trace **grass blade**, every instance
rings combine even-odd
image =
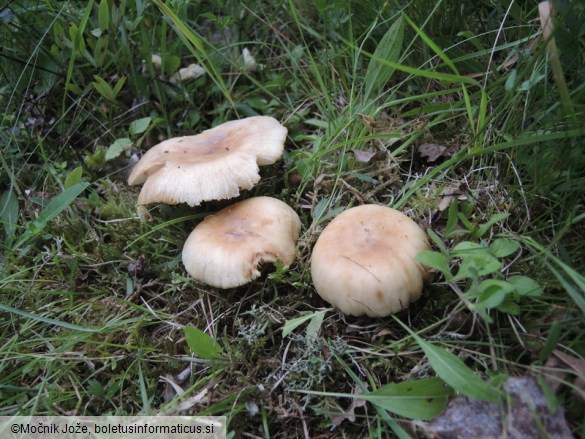
[[[543,246],[531,238],[525,236],[523,240],[528,246],[537,251],[545,257],[544,263],[551,272],[554,275],[571,298],[579,308],[584,315],[585,313],[585,277],[564,263]],[[568,279],[549,262],[545,259],[550,259],[573,281],[575,285],[571,284]]]
[[[392,75],[395,69],[389,66],[382,64],[377,60],[382,59],[394,62],[398,62],[400,56],[403,39],[404,29],[402,17],[399,17],[388,30],[378,45],[368,66],[364,80],[365,86],[364,101],[367,101],[372,95],[378,95],[381,88],[385,85]]]
[[[102,329],[92,328],[88,328],[69,323],[46,317],[41,316],[23,311],[0,303],[0,311],[2,311],[17,315],[44,323],[49,325],[53,325],[79,332],[94,333],[99,333]]]
[[[393,318],[406,330],[410,333],[425,353],[431,365],[439,377],[456,390],[469,397],[481,400],[492,401],[498,400],[500,394],[498,390],[489,383],[484,381],[468,367],[456,356],[448,351],[425,341],[395,317]]]
[[[65,190],[60,194],[51,200],[40,214],[36,220],[29,223],[27,228],[15,246],[15,249],[19,248],[32,238],[37,235],[46,227],[48,223],[61,213],[65,209],[90,185],[86,182],[80,182]]]

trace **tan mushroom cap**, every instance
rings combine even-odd
[[[413,220],[397,210],[377,205],[364,205],[346,210],[327,225],[314,246],[311,262],[312,279],[316,290],[322,298],[348,315],[380,317],[399,312],[421,296],[424,280],[428,274],[427,270],[414,259],[418,252],[429,249],[428,241],[425,233]]]
[[[294,210],[282,201],[268,197],[255,197],[235,204],[207,217],[197,225],[186,241],[182,254],[183,263],[187,271],[193,278],[218,288],[231,288],[246,284],[260,276],[259,265],[273,262],[280,261],[286,266],[290,265],[295,257],[295,248],[301,225],[299,217]]]
[[[276,119],[266,116],[257,116],[228,122],[196,135],[169,139],[151,148],[134,167],[128,179],[128,185],[145,183],[138,198],[138,207],[157,202],[175,204],[184,202],[192,206],[198,206],[202,201],[226,199],[238,196],[240,189],[250,189],[260,180],[259,165],[271,164],[282,157],[287,131]]]

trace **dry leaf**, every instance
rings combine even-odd
[[[332,418],[331,422],[332,426],[336,427],[340,425],[346,419],[354,423],[356,419],[355,414],[355,409],[366,405],[366,400],[361,399],[353,398],[348,408],[344,413],[339,415]],[[352,394],[362,394],[361,388],[356,385],[353,390]]]
[[[447,148],[445,146],[429,143],[424,143],[419,146],[418,149],[419,154],[429,162],[434,162],[439,158],[444,155]]]
[[[553,355],[551,355],[547,360],[545,364],[547,371],[546,376],[545,374],[544,379],[548,384],[554,393],[556,393],[561,385],[567,374],[566,369],[562,369],[563,363],[560,359]]]
[[[390,328],[386,327],[384,327],[375,334],[374,335],[372,338],[372,340],[374,340],[379,337],[383,337],[387,335],[390,335],[394,333]]]
[[[368,115],[360,113],[355,114],[360,117],[362,120],[365,126],[371,129],[375,126],[375,122],[376,123],[374,118]]]
[[[356,150],[352,150],[356,161],[369,164],[382,159],[387,156],[387,151],[372,151]]]
[[[461,185],[457,182],[453,182],[446,188],[441,195],[440,199],[437,206],[438,211],[442,212],[448,208],[454,199],[462,200],[466,200],[466,195],[461,189]]]
[[[557,350],[554,350],[554,355],[564,362],[569,367],[574,370],[577,376],[585,377],[585,360],[580,358],[574,357]]]
[[[170,375],[160,376],[160,381],[165,383],[164,391],[163,394],[163,398],[165,402],[171,401],[176,395],[180,395],[184,393],[184,391],[174,380]]]
[[[576,391],[576,389],[585,389],[585,359],[579,358],[569,355],[557,350],[556,349],[553,353],[556,358],[557,358],[571,368],[575,372],[576,376],[574,384],[576,386],[575,392],[582,400],[585,399],[584,392]]]

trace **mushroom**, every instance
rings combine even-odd
[[[429,249],[427,237],[423,230],[411,219],[397,210],[377,205],[362,205],[345,211],[327,225],[314,246],[311,261],[312,280],[317,293],[326,301],[340,309],[343,313],[357,316],[365,314],[374,317],[380,317],[401,311],[421,296],[423,283],[428,274],[427,270],[415,260],[416,253]]]
[[[229,206],[215,214],[207,217],[195,227],[185,243],[182,253],[183,263],[187,271],[193,278],[218,288],[231,288],[243,285],[260,276],[259,265],[280,261],[286,266],[290,265],[295,257],[295,246],[299,235],[301,223],[295,211],[282,201],[268,197],[254,197]]]
[[[226,199],[239,196],[239,189],[250,189],[260,180],[259,165],[272,164],[282,156],[287,133],[287,129],[274,118],[265,116],[257,116],[228,122],[196,135],[168,139],[151,148],[134,167],[128,179],[128,184],[132,185],[145,183],[138,198],[139,213],[148,204],[158,202],[173,204],[184,202],[192,206],[198,206],[202,201]]]

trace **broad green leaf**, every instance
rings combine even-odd
[[[467,217],[463,212],[458,212],[458,218],[459,220],[464,226],[471,235],[471,236],[475,238],[474,233],[476,233],[478,229],[478,227],[473,224]]]
[[[489,383],[484,381],[456,356],[448,351],[425,341],[400,320],[393,316],[398,323],[413,336],[426,355],[430,364],[439,377],[449,385],[464,395],[476,399],[491,401],[496,401],[500,394],[498,390]]]
[[[328,213],[321,217],[319,222],[327,221],[328,220],[335,217],[347,209],[347,207],[345,206],[340,206],[338,207],[333,209],[328,212]]]
[[[320,220],[322,215],[323,215],[329,204],[330,200],[327,198],[322,198],[317,204],[313,210],[312,215],[313,219],[316,220]]]
[[[500,258],[508,256],[518,251],[520,247],[519,242],[509,239],[501,238],[493,241],[490,246],[491,252],[494,256]]]
[[[491,229],[493,225],[507,218],[511,214],[507,213],[498,213],[500,214],[495,214],[485,223],[480,225],[477,231],[473,234],[475,238],[480,238]]]
[[[444,231],[446,237],[450,237],[455,230],[458,224],[458,204],[457,199],[450,204],[448,211],[447,223],[445,229],[445,233]]]
[[[493,401],[497,400],[499,396],[498,390],[483,380],[460,360],[457,356],[444,349],[426,342],[421,338],[416,336],[417,341],[427,356],[429,362],[439,377],[456,390],[469,397],[482,400]]]
[[[128,150],[132,147],[133,143],[130,138],[120,138],[110,145],[105,153],[105,157],[106,161],[112,160],[117,157],[124,152]]]
[[[495,279],[486,279],[479,284],[477,289],[478,293],[478,301],[475,306],[476,308],[491,309],[496,307],[504,301],[507,295],[514,291],[514,287],[507,282]]]
[[[100,95],[109,101],[113,101],[115,97],[114,92],[111,86],[102,78],[98,75],[94,75],[94,80],[92,83],[93,86]]]
[[[108,55],[108,49],[109,39],[107,35],[104,35],[99,37],[93,49],[93,55],[97,66],[99,67],[103,65],[107,55]]]
[[[12,190],[4,191],[0,200],[0,221],[2,224],[5,234],[4,240],[6,247],[10,247],[14,238],[16,232],[19,209],[18,201],[16,196]]]
[[[388,61],[394,63],[399,61],[403,39],[404,29],[402,17],[399,17],[392,25],[385,34],[379,43],[369,63],[364,80],[365,85],[364,100],[377,97],[396,69],[388,64],[381,63],[380,60]]]
[[[39,215],[36,220],[28,223],[27,225],[27,229],[16,244],[14,248],[18,248],[21,246],[33,237],[38,235],[46,226],[47,224],[64,210],[86,189],[89,183],[85,182],[80,182],[69,188],[64,190],[62,193],[54,197],[47,205]]]
[[[507,93],[510,93],[514,91],[518,74],[516,73],[518,73],[516,69],[512,69],[509,74],[507,79],[506,80],[504,88]]]
[[[498,290],[503,291],[507,295],[514,291],[514,286],[507,282],[502,280],[494,279],[486,279],[481,282],[477,288],[480,294],[483,293]]]
[[[136,135],[144,133],[148,128],[151,122],[151,117],[146,117],[139,119],[135,120],[130,124],[129,129],[129,133],[132,135]]]
[[[319,331],[323,322],[327,309],[316,313],[310,320],[308,326],[307,324],[306,333],[307,339],[312,340],[317,339]]]
[[[106,161],[105,157],[106,153],[106,149],[104,147],[98,146],[94,152],[85,156],[84,159],[84,164],[91,170],[96,170],[100,169],[106,165]]]
[[[69,31],[71,40],[74,44],[74,48],[78,54],[82,55],[85,51],[85,42],[83,37],[83,33],[76,24],[72,22],[70,25]]]
[[[407,418],[421,420],[429,420],[441,413],[453,391],[443,380],[434,377],[418,380],[386,385],[372,392],[359,394],[338,393],[315,391],[299,391],[306,394],[344,398],[362,399],[372,403],[378,408],[390,411]]]
[[[110,16],[109,9],[108,0],[101,0],[98,9],[98,22],[99,26],[102,31],[106,31],[109,26]]]
[[[485,247],[484,247],[478,243],[469,241],[462,241],[455,246],[452,251],[453,255],[457,256],[461,256],[465,254],[481,251],[486,252]]]
[[[501,304],[496,307],[498,311],[513,315],[519,315],[520,313],[520,306],[510,298],[506,298]]]
[[[487,249],[482,249],[481,252],[474,254],[468,254],[462,257],[462,261],[460,265],[459,270],[454,280],[458,280],[468,278],[473,278],[490,274],[500,270],[501,266],[501,262],[490,254],[488,253]]]
[[[222,349],[216,341],[209,335],[195,327],[185,326],[184,328],[185,338],[188,345],[192,352],[200,358],[208,360],[212,360],[220,358]]]
[[[286,321],[282,329],[283,331],[283,337],[287,337],[290,333],[307,321],[309,320],[316,319],[317,322],[322,322],[324,316],[326,312],[330,311],[330,309],[327,309],[319,311],[305,314],[305,315]]]
[[[82,89],[76,84],[72,83],[69,83],[66,88],[69,91],[76,95],[80,96],[84,93]]]
[[[415,258],[416,260],[426,266],[437,270],[443,274],[448,281],[453,277],[450,270],[447,257],[440,253],[431,251],[422,251],[417,254]]]
[[[58,48],[63,49],[65,46],[64,42],[66,39],[65,31],[61,24],[57,21],[55,21],[52,26],[53,30],[53,40],[55,44]]]
[[[69,173],[66,178],[64,184],[64,189],[68,189],[81,181],[83,170],[82,166],[78,166]]]
[[[117,82],[113,89],[114,99],[117,97],[121,90],[125,82],[126,82],[127,76],[122,76]]]
[[[430,237],[432,241],[439,249],[443,254],[447,254],[448,250],[446,246],[441,239],[438,234],[431,229],[427,227],[427,233],[429,237]]]
[[[418,380],[386,385],[372,392],[359,395],[359,399],[363,399],[389,411],[410,419],[427,420],[434,418],[442,412],[449,398],[454,392],[444,381],[438,378],[427,378]]]
[[[507,280],[515,289],[518,294],[522,296],[536,297],[542,295],[542,289],[540,285],[534,280],[526,276],[517,275],[513,276],[510,276]]]

